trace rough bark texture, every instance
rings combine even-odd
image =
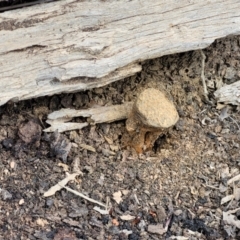
[[[144,60],[178,52],[204,48],[210,44],[217,38],[240,33],[240,12],[236,10],[240,8],[240,0],[213,0],[209,1],[197,0],[183,0],[179,1],[151,0],[91,1],[66,0],[51,3],[41,4],[26,8],[0,13],[0,105],[10,100],[18,100],[64,92],[70,92],[98,87],[134,74],[142,69],[138,63]]]
[[[240,81],[238,81],[229,85],[226,85],[217,90],[214,94],[218,102],[227,104],[238,105],[240,104]]]

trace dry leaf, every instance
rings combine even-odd
[[[198,191],[196,190],[194,186],[190,186],[191,194],[194,195],[198,195]]]
[[[234,195],[229,195],[225,196],[225,197],[221,199],[221,205],[222,205],[230,201],[234,198]]]
[[[238,175],[228,180],[227,184],[230,185],[232,183],[240,180],[240,174],[238,174]]]
[[[222,104],[218,102],[216,108],[218,110],[224,109],[223,108],[227,105],[223,104]]]
[[[73,172],[78,173],[76,172],[80,172],[80,158],[79,157],[75,157],[73,160],[72,164]]]
[[[235,226],[226,225],[225,224],[224,229],[229,237],[233,237],[234,237],[236,229]],[[232,238],[228,238],[230,239]]]
[[[42,227],[43,227],[48,224],[48,221],[44,219],[39,218],[36,220],[36,224]]]
[[[131,191],[127,190],[122,190],[122,194],[125,195],[126,195]]]
[[[62,167],[65,172],[68,172],[69,170],[69,166],[63,163],[58,163],[58,166]]]
[[[127,229],[122,229],[124,230],[120,230],[120,234],[122,232],[123,233],[127,236],[133,233],[132,231],[128,231]]]
[[[83,144],[79,144],[79,148],[80,147],[87,150],[92,152],[96,152],[96,149],[93,147],[89,145]]]
[[[70,143],[72,144],[72,147],[77,148],[78,148],[78,144],[74,142]]]
[[[134,216],[127,214],[128,215],[124,215],[120,216],[121,220],[123,220],[127,221],[135,219],[135,216]]]
[[[240,188],[234,188],[234,197],[238,202],[240,199]]]
[[[109,214],[109,210],[105,210],[100,208],[100,207],[95,206],[93,209],[103,215],[108,215]]]
[[[113,144],[113,140],[105,136],[104,137],[106,141],[107,141],[109,145]]]
[[[122,203],[122,197],[121,199],[122,194],[121,191],[120,191],[113,193],[113,199],[119,204],[121,201]]]
[[[104,182],[104,174],[101,173],[100,177],[98,181],[98,184],[102,186]]]
[[[228,212],[223,212],[223,221],[227,224],[232,225],[240,229],[240,220],[238,220],[236,216],[231,213],[234,213],[239,210],[239,208],[235,210],[226,211]]]
[[[219,189],[220,193],[223,193],[227,191],[228,189],[229,188],[225,186],[221,183],[220,182]]]
[[[221,167],[220,172],[222,180],[223,179],[228,178],[230,175],[229,171],[229,167],[225,164],[222,166]]]
[[[74,174],[70,174],[65,178],[52,187],[46,192],[45,192],[43,196],[46,197],[52,196],[53,195],[58,191],[62,189],[69,181],[75,180],[76,176],[80,175],[78,174],[80,173],[72,173]]]
[[[225,107],[221,109],[221,112],[219,116],[219,119],[222,121],[226,118],[230,117],[229,116],[228,112],[229,108],[230,107],[226,106]]]

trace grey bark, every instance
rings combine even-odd
[[[14,101],[58,93],[79,91],[101,86],[132,75],[141,70],[140,62],[165,55],[180,52],[204,48],[211,44],[214,40],[231,34],[240,34],[240,0],[234,0],[181,0],[177,1],[173,0],[131,0],[111,1],[91,0],[85,1],[65,0],[51,3],[41,4],[21,9],[0,13],[0,106],[10,100]]]

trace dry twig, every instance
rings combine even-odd
[[[88,197],[83,194],[72,189],[68,187],[59,185],[61,186],[61,187],[66,189],[68,191],[74,194],[87,200],[90,202],[95,203],[99,205],[104,207],[105,208],[106,208],[106,204],[100,202]]]
[[[208,92],[206,84],[204,70],[205,72],[205,61],[206,57],[202,50],[200,50],[200,51],[202,58],[202,65],[201,78],[203,86],[204,95],[207,101],[208,99],[209,101],[208,96]]]

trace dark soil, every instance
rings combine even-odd
[[[240,37],[236,36],[218,40],[202,52],[206,55],[206,65],[204,71],[208,88],[208,100],[204,96],[201,78],[202,58],[200,50],[167,56],[143,63],[143,71],[136,75],[104,87],[84,92],[57,95],[8,104],[0,107],[0,176],[1,180],[0,191],[0,239],[20,240],[31,239],[56,239],[109,239],[129,239],[133,240],[144,239],[240,239],[240,232],[237,226],[239,215],[239,200],[237,193],[240,183],[228,184],[227,181],[240,173],[239,132],[240,119],[238,106],[229,106],[227,117],[218,118],[223,111],[215,99],[213,93],[222,84],[230,84],[240,79]],[[75,108],[80,109],[108,105],[112,105],[134,100],[141,91],[149,86],[164,91],[177,107],[180,119],[174,128],[166,135],[160,137],[156,142],[153,150],[139,155],[131,147],[123,148],[121,139],[125,131],[125,121],[102,124],[64,133],[44,133],[43,129],[49,126],[45,121],[48,114],[61,108]],[[91,198],[104,203],[108,202],[109,210],[108,214],[102,214],[93,208],[98,205],[63,189],[52,196],[44,198],[43,193],[66,177],[66,172],[71,173],[78,162],[82,174],[77,177],[75,181],[69,182],[67,186]],[[232,223],[223,221],[223,211],[236,210],[235,219]],[[234,194],[231,200],[221,205],[221,198]],[[122,195],[117,199],[116,192]],[[80,118],[74,121],[85,121]],[[127,215],[127,220],[122,220]]]

